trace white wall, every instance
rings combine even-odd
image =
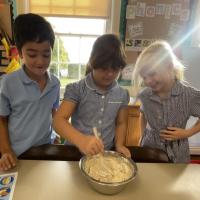
[[[184,47],[182,51],[183,60],[186,66],[185,76],[187,81],[192,84],[192,85],[198,89],[200,89],[200,48],[196,47]]]
[[[185,77],[186,80],[193,86],[200,90],[200,48],[196,47],[184,47],[182,50],[182,54],[183,60],[186,66]],[[192,152],[195,153],[200,154],[200,133],[199,133],[189,138],[190,146],[191,147],[199,147],[194,149],[196,150]],[[190,126],[195,122],[196,118],[191,117],[188,122],[188,126]]]

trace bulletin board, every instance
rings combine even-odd
[[[126,10],[126,22],[125,45],[125,51],[140,51],[150,44],[154,41],[160,39],[166,40],[173,44],[178,43],[184,36],[187,31],[188,24],[190,20],[191,14],[191,10],[190,8],[191,4],[191,0],[143,0],[139,1],[135,0],[128,0],[128,4]]]

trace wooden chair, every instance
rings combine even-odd
[[[127,128],[126,141],[126,145],[129,146],[139,146],[139,143],[141,135],[141,127],[140,123],[141,123],[140,105],[138,104],[136,105],[128,106],[128,119]]]

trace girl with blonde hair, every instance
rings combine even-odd
[[[137,60],[134,71],[134,78],[136,91],[140,89],[143,82],[144,87],[138,95],[141,103],[142,122],[141,125],[142,135],[141,142],[141,146],[147,146],[164,150],[172,162],[189,162],[190,158],[188,138],[189,137],[200,131],[200,120],[197,121],[195,125],[187,129],[186,128],[186,124],[190,116],[200,117],[200,91],[190,86],[187,82],[183,81],[184,67],[173,52],[171,46],[165,41],[156,41],[142,51]]]

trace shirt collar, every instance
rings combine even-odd
[[[170,96],[176,96],[180,95],[183,91],[184,90],[183,85],[179,80],[176,80],[171,90],[171,92]],[[147,93],[150,97],[150,99],[157,101],[160,101],[160,98],[156,95],[153,93],[152,89],[149,89]]]
[[[23,65],[20,70],[19,72],[20,74],[21,79],[24,84],[28,84],[35,83],[35,81],[30,78],[27,74],[24,69],[25,67],[25,65]],[[47,71],[48,82],[51,82],[52,79],[50,73]]]
[[[88,88],[95,91],[99,93],[102,93],[102,91],[98,89],[98,87],[96,85],[92,76],[92,73],[90,73],[86,76],[85,81],[85,83],[87,87]],[[116,80],[114,81],[113,82],[108,88],[107,91],[109,91],[118,86],[118,84]]]
[[[173,87],[172,86],[171,95],[173,96],[177,96],[181,94],[184,90],[184,88],[182,82],[181,82],[178,80],[176,80],[176,81]]]

